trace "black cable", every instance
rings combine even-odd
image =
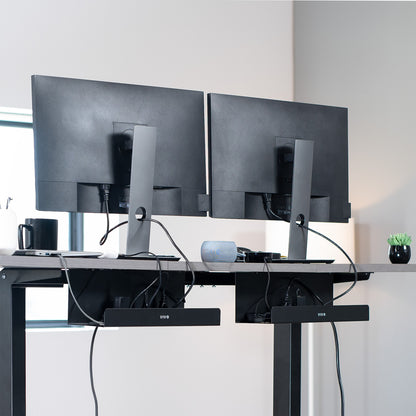
[[[159,282],[159,284],[154,293],[150,299],[148,303],[148,307],[152,307],[151,306],[153,302],[160,290],[162,286],[162,273],[160,273],[160,277],[158,278]]]
[[[95,408],[95,416],[98,416],[98,402],[96,394],[94,385],[92,364],[93,358],[93,353],[95,338],[99,327],[104,325],[104,323],[96,320],[87,314],[80,305],[75,296],[71,286],[67,264],[65,258],[60,254],[58,255],[60,262],[65,274],[68,286],[69,291],[72,297],[74,302],[77,306],[81,313],[88,319],[96,324],[93,334],[90,347],[90,363],[89,367],[90,373],[90,378],[91,388],[93,396]]]
[[[322,298],[315,293],[312,289],[301,280],[300,279],[295,277],[296,278],[293,278],[289,284],[290,285],[294,282],[306,289],[322,306],[326,306],[326,304],[322,299]]]
[[[327,301],[324,305],[325,306],[342,297],[349,293],[355,286],[358,281],[358,273],[355,264],[345,250],[335,242],[331,239],[325,235],[307,226],[302,223],[297,223],[298,226],[315,234],[326,240],[332,244],[341,251],[348,260],[352,267],[354,272],[354,280],[350,287],[340,294]],[[271,219],[271,217],[289,223],[291,222],[274,213],[271,207],[271,194],[263,194],[263,202],[268,218]]]
[[[163,229],[173,246],[178,251],[185,261],[188,269],[191,271],[192,276],[192,280],[187,291],[185,293],[183,297],[179,300],[175,306],[176,307],[185,302],[186,298],[192,289],[195,283],[195,274],[192,267],[190,262],[186,256],[183,252],[178,246],[175,242],[166,228],[159,220],[143,218],[138,221],[146,221],[153,222],[159,225]],[[128,221],[124,221],[113,227],[101,238],[103,239],[111,232],[117,228],[128,223]],[[140,252],[127,256],[135,256],[139,254],[146,253],[148,252]],[[101,245],[101,240],[100,243]]]
[[[261,319],[263,322],[270,321],[271,315],[271,314],[270,310],[263,313],[259,313],[258,311],[259,305],[262,303],[260,302],[264,302],[264,296],[261,296],[257,302],[256,301],[254,312],[254,317],[257,319]],[[251,307],[248,309],[249,310]]]
[[[159,280],[159,277],[156,277],[150,284],[137,295],[134,298],[130,304],[130,308],[133,308],[138,299],[148,290]]]
[[[167,236],[170,241],[174,247],[180,254],[185,261],[188,268],[191,272],[192,276],[192,280],[190,285],[188,289],[185,293],[183,297],[179,300],[175,306],[176,307],[180,305],[182,303],[184,303],[186,298],[192,289],[194,285],[195,281],[195,274],[193,269],[191,266],[190,262],[186,256],[178,246],[175,242],[166,228],[160,221],[151,218],[147,219],[148,218],[142,218],[141,221],[147,221],[152,222],[157,224],[163,229]]]
[[[69,291],[74,302],[78,308],[81,313],[89,320],[99,326],[104,326],[104,322],[96,320],[86,313],[79,303],[73,292],[69,276],[68,267],[65,258],[61,255],[63,254],[58,254],[58,258],[60,259],[61,267],[63,268],[66,278],[68,286]]]
[[[269,291],[270,287],[271,277],[270,269],[266,258],[264,258],[264,262],[267,270],[267,280],[265,292],[264,299],[266,306],[267,307],[269,312],[271,312],[271,307],[268,298]]]
[[[162,268],[160,259],[158,256],[151,252],[143,252],[145,251],[134,254],[134,255],[143,254],[149,254],[155,257],[158,266],[159,274],[150,284],[137,295],[134,298],[130,304],[130,308],[133,308],[138,299],[148,290],[159,280],[159,285],[156,291],[152,297],[150,301],[148,306],[150,306],[160,289],[162,285]]]
[[[338,335],[336,327],[334,322],[330,322],[333,332],[335,345],[336,365],[337,378],[339,387],[340,394],[341,408],[341,416],[344,416],[345,410],[345,401],[344,392],[341,373],[340,362],[340,351]],[[295,282],[306,289],[321,305],[326,306],[327,304],[307,285],[297,278],[293,278],[289,283],[287,293],[288,293],[290,285]]]
[[[139,256],[143,254],[146,254],[156,258],[157,257],[158,257],[160,261],[161,257],[159,254],[159,256],[151,252],[147,251],[141,251],[134,253],[130,254],[126,254],[122,256],[126,258],[132,257],[136,257]],[[146,257],[138,257],[141,259],[146,259]],[[122,223],[117,226],[123,225],[123,223]]]
[[[91,390],[93,395],[95,410],[95,416],[98,416],[98,402],[96,393],[95,389],[93,373],[93,356],[94,346],[95,340],[99,326],[96,326],[93,332],[93,333],[90,346],[89,367],[90,379]]]
[[[321,233],[302,224],[297,225],[307,230],[312,232],[325,239],[339,249],[346,257],[350,263],[353,269],[354,273],[354,280],[350,287],[340,294],[334,297],[325,303],[324,306],[325,306],[340,298],[344,296],[348,293],[354,288],[357,283],[358,279],[358,273],[355,264],[349,256],[345,251],[345,250],[332,240],[328,237]]]
[[[340,352],[338,336],[337,330],[334,322],[331,322],[334,337],[336,353],[336,367],[338,382],[340,392],[341,408],[341,416],[344,416],[345,410],[345,406],[344,391],[342,383],[341,371],[340,366]]]
[[[110,225],[109,210],[109,203],[110,189],[110,185],[106,184],[103,184],[99,186],[102,196],[102,201],[104,202],[106,217],[106,231],[102,238],[100,240],[99,244],[102,245],[106,242],[108,237]]]
[[[188,269],[189,269],[192,275],[192,281],[184,295],[177,303],[175,307],[179,306],[182,303],[184,303],[186,298],[192,289],[195,283],[196,277],[195,279],[195,274],[190,262],[187,257],[183,252],[178,246],[171,236],[169,232],[166,228],[160,221],[150,218],[143,218],[138,221],[147,221],[155,223],[159,225],[163,230],[174,247],[180,254],[185,261]],[[124,221],[113,227],[104,235],[100,241],[100,245],[104,238],[104,243],[109,233],[119,227],[128,223],[128,221]],[[134,254],[141,254],[141,252]]]
[[[178,301],[174,307],[178,306],[182,303],[184,303],[186,298],[192,289],[195,283],[196,277],[195,279],[195,274],[189,260],[173,239],[168,231],[164,225],[160,221],[153,219],[142,218],[138,221],[146,221],[153,222],[157,224],[161,227],[176,250],[178,251],[185,261],[188,269],[191,271],[192,276],[192,280],[187,291],[185,293],[183,297]],[[102,238],[101,240],[106,239],[108,234],[117,228],[123,225],[128,224],[128,221],[123,221],[110,229]],[[136,256],[140,254],[149,254],[155,256],[156,260],[159,261],[156,255],[150,252],[141,251],[143,252],[133,253],[135,254],[126,255],[126,257],[131,257]],[[160,262],[158,263],[160,272],[161,272],[161,267]],[[161,284],[155,294],[156,295],[160,289]],[[153,296],[151,302],[154,298]]]
[[[128,223],[128,221],[124,221],[118,224],[110,229],[108,229],[109,225],[109,216],[108,214],[107,221],[107,229],[105,233],[101,238],[99,244],[102,245],[106,242],[107,239],[109,234],[113,231],[119,227]]]
[[[96,274],[98,270],[96,269],[91,272],[91,273],[84,283],[84,285],[76,295],[77,299],[81,299],[80,298],[83,294],[91,282],[93,278]],[[70,315],[73,311],[76,305],[77,304],[73,303],[72,304],[68,312],[68,315]]]
[[[289,306],[289,295],[290,289],[292,285],[293,281],[297,278],[292,278],[289,282],[289,283],[286,290],[284,300],[284,306]]]
[[[261,302],[264,302],[264,295],[262,295],[262,296],[255,300],[247,309],[247,311],[250,311],[253,307],[254,305],[254,316],[256,317],[260,317],[265,319],[268,317],[270,317],[270,313],[264,312],[266,313],[258,313],[258,309]]]
[[[257,319],[262,319],[264,323],[265,322],[270,321],[271,312],[271,308],[270,303],[268,299],[271,280],[271,275],[269,266],[267,262],[267,259],[265,257],[264,261],[267,272],[267,280],[264,295],[258,299],[255,303],[248,308],[249,311],[251,309],[254,304],[255,306],[254,313],[254,317]],[[260,307],[261,302],[264,302],[266,306],[267,310],[265,313],[259,313],[258,311],[259,305]]]
[[[109,234],[110,233],[119,227],[124,225],[128,224],[128,221],[124,221],[120,223],[115,226],[114,226],[109,230]]]
[[[100,242],[101,245],[103,245],[107,239],[108,237],[110,226],[110,222],[109,207],[109,203],[107,199],[105,201],[106,222],[106,230],[105,239],[103,243]]]

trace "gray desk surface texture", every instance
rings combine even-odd
[[[157,261],[147,260],[109,259],[83,258],[67,258],[66,261],[69,269],[102,269],[135,270],[157,270]],[[277,263],[268,265],[271,272],[283,273],[287,272],[302,273],[352,273],[353,270],[350,264],[287,264]],[[0,256],[0,268],[10,268],[61,269],[61,264],[59,258],[55,257],[8,256]],[[262,272],[266,271],[264,263],[213,263],[191,262],[194,271],[199,272],[228,272],[232,273],[257,272]],[[386,272],[390,273],[401,272],[416,272],[416,264],[356,264],[357,272],[366,273]],[[186,262],[181,261],[162,261],[162,269],[168,271],[182,271],[187,270]]]

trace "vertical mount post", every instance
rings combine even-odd
[[[134,130],[131,168],[130,189],[128,220],[128,229],[126,255],[133,255],[137,253],[148,252],[149,248],[150,234],[150,221],[137,221],[136,214],[144,214],[147,219],[151,218],[152,210],[156,147],[157,128],[144,126],[135,126]]]
[[[306,259],[307,245],[307,229],[301,227],[297,225],[297,221],[301,220],[303,224],[307,227],[309,223],[310,213],[311,188],[312,182],[313,154],[314,145],[313,141],[307,140],[295,139],[294,156],[292,191],[291,212],[290,219],[289,242],[288,259]]]
[[[69,249],[72,251],[83,251],[84,245],[84,239],[83,232],[84,228],[83,213],[69,212]]]

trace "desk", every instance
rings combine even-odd
[[[5,416],[22,416],[26,415],[25,390],[25,287],[59,285],[65,284],[65,278],[58,258],[47,258],[0,256],[0,264],[3,269],[0,273],[0,331],[2,340],[0,344],[0,415]],[[274,382],[274,416],[300,416],[300,324],[275,324],[275,340],[274,367],[275,371]],[[306,276],[312,282],[325,282],[326,291],[323,295],[328,297],[332,296],[332,287],[334,283],[353,280],[352,270],[349,265],[305,264],[270,264],[270,270],[273,280],[286,279],[290,276]],[[252,275],[254,279],[266,275],[264,264],[252,264],[234,263],[230,264],[210,263],[192,263],[196,276],[196,284],[234,285],[240,278],[245,279]],[[138,275],[142,272],[158,270],[155,261],[103,259],[69,258],[67,263],[72,275],[88,270],[107,271],[116,271],[120,274],[135,271]],[[359,279],[368,279],[371,271],[416,271],[416,266],[411,270],[406,266],[389,266],[359,265]],[[185,273],[185,282],[189,283],[190,275],[184,262],[162,262],[162,269],[173,275]]]

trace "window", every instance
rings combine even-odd
[[[59,223],[58,240],[58,247],[64,249],[68,248],[68,213],[35,211],[35,184],[33,134],[30,111],[0,109],[0,153],[2,157],[2,168],[0,172],[0,207],[5,208],[7,198],[12,198],[8,207],[16,213],[18,224],[24,223],[25,218],[57,218]],[[54,324],[59,324],[67,319],[67,288],[28,288],[26,292],[26,317],[28,321],[33,323],[48,320],[55,320]]]
[[[27,110],[0,108],[0,153],[2,157],[2,168],[0,172],[0,204],[3,209],[8,198],[12,198],[8,207],[16,213],[18,224],[24,223],[25,218],[53,218],[58,219],[58,249],[65,250],[69,248],[69,214],[64,212],[51,212],[37,211],[35,204],[35,176],[32,119],[31,112]],[[29,326],[41,327],[61,326],[67,319],[67,287],[61,288],[26,288],[26,317]],[[112,232],[105,247],[100,247],[98,243],[106,228],[106,220],[105,215],[95,214],[84,214],[84,250],[91,251],[108,251],[119,252],[119,239],[118,232]],[[120,222],[119,215],[111,215],[111,221],[114,225]]]

